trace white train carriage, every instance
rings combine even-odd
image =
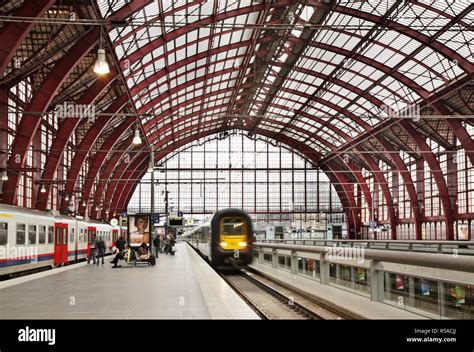
[[[4,277],[12,274],[44,268],[60,266],[86,258],[90,253],[91,240],[95,237],[102,238],[106,244],[106,252],[109,252],[122,230],[118,227],[113,227],[108,224],[95,221],[88,221],[65,216],[56,216],[51,212],[45,212],[19,207],[0,204],[0,277]]]

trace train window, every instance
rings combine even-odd
[[[55,244],[58,245],[62,244],[61,243],[60,241],[61,229],[62,228],[58,227],[57,226],[56,231]]]
[[[48,242],[49,244],[53,244],[54,242],[54,228],[52,226],[48,226]]]
[[[238,217],[227,217],[229,218],[225,218],[222,220],[223,226],[222,230],[224,236],[238,236],[243,234],[244,230],[244,223],[242,218]]]
[[[8,223],[4,222],[0,222],[0,245],[6,245],[8,241]]]
[[[69,241],[71,243],[73,243],[75,238],[75,230],[73,227],[71,230]]]
[[[16,242],[17,245],[23,245],[25,244],[26,234],[26,225],[24,224],[17,224],[17,229],[16,233],[17,237]]]
[[[36,244],[37,242],[37,226],[35,225],[29,225],[28,230],[28,243],[31,244]]]
[[[45,244],[46,242],[46,226],[40,225],[39,228],[39,244]]]
[[[67,228],[63,228],[63,233],[62,244],[65,245],[68,243],[67,240],[67,235],[68,233]]]

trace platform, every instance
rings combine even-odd
[[[0,283],[0,319],[258,319],[257,315],[189,245],[182,243],[176,245],[178,250],[175,256],[161,254],[155,267],[135,266],[126,266],[112,270],[110,262],[112,257],[106,257],[105,265],[94,266],[83,263],[26,277],[15,279]]]
[[[328,285],[323,285],[316,281],[281,270],[275,269],[267,265],[261,264],[255,261],[249,266],[261,274],[270,278],[277,282],[281,282],[304,295],[312,298],[317,302],[329,307],[333,307],[339,311],[355,319],[428,319],[427,312],[425,316],[397,308],[381,302],[372,301],[368,298],[339,288]]]

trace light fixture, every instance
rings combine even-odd
[[[104,75],[109,73],[110,71],[109,66],[106,60],[105,51],[104,49],[100,48],[98,51],[97,55],[97,59],[95,63],[93,71],[97,74],[100,75]]]
[[[84,207],[86,206],[86,202],[84,200],[82,203],[83,208]]]
[[[2,172],[2,178],[1,176],[2,181],[8,181],[8,175],[6,170]]]
[[[46,193],[46,190],[43,184],[40,189],[40,193]]]
[[[135,129],[135,134],[132,142],[134,146],[135,145],[139,145],[143,143],[142,142],[141,137],[140,137],[138,128]]]
[[[96,74],[100,75],[104,75],[109,73],[110,71],[108,63],[107,63],[105,51],[102,47],[102,28],[100,32],[100,37],[99,48],[97,54],[97,59],[94,66],[93,70]]]
[[[69,195],[66,195],[65,197],[65,201],[69,201]]]
[[[96,205],[95,210],[98,211],[99,209],[98,205],[97,207]]]

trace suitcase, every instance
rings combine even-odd
[[[154,255],[150,255],[149,259],[149,263],[153,266],[157,265],[156,264],[156,257]]]

